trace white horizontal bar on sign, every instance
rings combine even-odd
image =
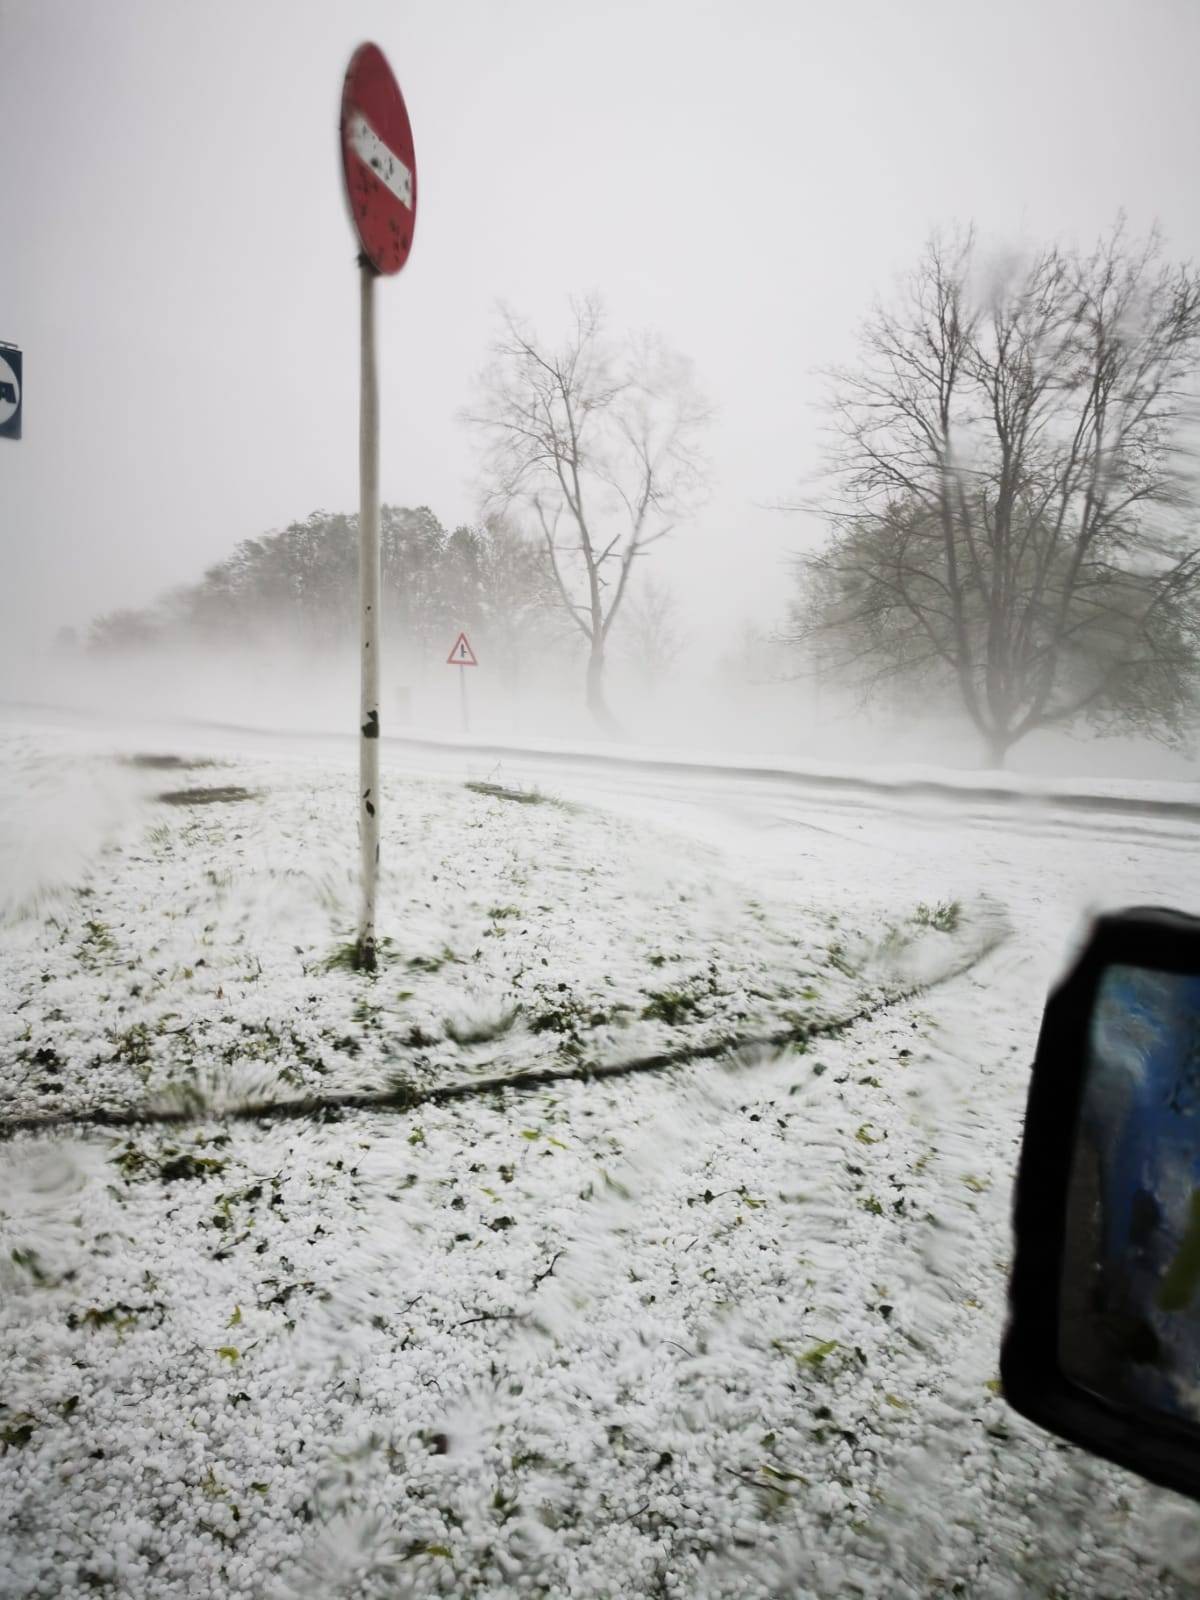
[[[377,135],[361,112],[354,112],[350,125],[350,143],[353,150],[398,200],[411,210],[413,205],[412,172]]]

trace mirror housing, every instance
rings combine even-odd
[[[1016,1411],[1053,1433],[1163,1485],[1200,1499],[1200,1252],[1200,920],[1176,912],[1146,908],[1102,917],[1076,964],[1046,1005],[1032,1074],[1014,1202],[1015,1247],[1001,1369],[1003,1394]],[[1162,1088],[1167,1073],[1196,1078],[1196,1104]]]

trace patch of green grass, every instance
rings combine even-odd
[[[851,978],[858,978],[859,970],[850,958],[843,941],[839,938],[834,938],[827,947],[826,956],[829,964],[844,975]]]
[[[644,1020],[660,1021],[668,1026],[673,1027],[690,1020],[701,1004],[702,996],[693,991],[685,989],[648,991],[648,1001],[641,1014]]]
[[[150,1164],[151,1159],[130,1141],[119,1154],[111,1158],[112,1164],[116,1166],[126,1180],[131,1180],[137,1176]]]
[[[159,1176],[164,1183],[209,1177],[221,1173],[225,1167],[225,1162],[217,1158],[196,1157],[187,1152],[164,1159],[159,1168]]]
[[[543,1004],[529,1019],[529,1030],[534,1033],[552,1032],[573,1037],[586,1022],[587,1010],[582,1001],[568,991],[561,995],[545,995]]]
[[[150,1061],[153,1053],[153,1037],[147,1024],[140,1022],[113,1036],[114,1058],[125,1064],[144,1068]]]
[[[138,1310],[122,1301],[105,1308],[92,1307],[80,1314],[69,1313],[66,1320],[68,1328],[73,1331],[81,1327],[95,1331],[104,1328],[112,1328],[120,1335],[138,1324]]]
[[[100,920],[90,919],[84,925],[85,930],[80,950],[80,958],[86,962],[111,955],[117,950],[116,942],[107,924]]]
[[[284,1042],[280,1034],[268,1024],[241,1023],[241,1038],[222,1047],[222,1059],[229,1065],[249,1060],[275,1062],[285,1049]]]
[[[457,959],[453,951],[444,945],[440,953],[428,956],[422,955],[411,958],[407,963],[408,970],[416,972],[435,973],[443,966]]]
[[[257,797],[255,791],[231,785],[206,788],[166,791],[156,796],[158,802],[174,806],[202,806],[206,805],[243,802]]]
[[[343,970],[350,971],[360,971],[360,956],[358,939],[353,939],[337,945],[333,951],[326,959],[323,964],[325,971]]]
[[[40,1045],[31,1051],[27,1050],[20,1052],[19,1059],[28,1065],[40,1068],[48,1079],[60,1076],[65,1064],[63,1059],[51,1045]]]
[[[6,1454],[11,1448],[22,1449],[30,1442],[37,1423],[28,1413],[19,1413],[12,1422],[0,1428],[0,1441]]]
[[[960,927],[962,915],[961,903],[956,900],[948,902],[938,902],[931,904],[920,903],[911,919],[917,927],[928,928],[948,934],[953,933]]]
[[[604,1026],[613,1020],[613,1014],[572,994],[564,983],[558,990],[539,992],[539,1008],[530,1012],[527,1025],[532,1033],[552,1033],[558,1035],[557,1048],[560,1054],[574,1060],[580,1059],[585,1052],[584,1034],[590,1029]]]
[[[137,753],[120,759],[122,764],[145,770],[163,771],[190,770],[213,767],[218,764],[212,759],[188,758],[173,754]]]
[[[359,940],[355,937],[338,944],[321,965],[324,971],[344,970],[358,972],[371,970],[363,966],[360,957]],[[394,948],[394,942],[389,936],[382,936],[376,940],[375,950],[376,956],[376,967],[380,966]]]
[[[393,1073],[385,1080],[385,1093],[388,1103],[398,1107],[414,1107],[422,1102],[423,1096],[410,1080],[401,1073]]]
[[[507,800],[524,805],[546,805],[559,808],[563,808],[563,803],[534,789],[520,789],[483,781],[469,781],[464,785],[470,792],[491,798]]]

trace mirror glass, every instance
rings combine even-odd
[[[1200,977],[1131,966],[1110,966],[1102,975],[1089,1028],[1087,1069],[1069,1187],[1063,1272],[1060,1286],[1059,1359],[1065,1375],[1106,1399],[1142,1412],[1165,1413],[1200,1427]]]

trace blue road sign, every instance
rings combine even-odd
[[[20,439],[22,418],[22,352],[17,346],[0,341],[0,437]]]

